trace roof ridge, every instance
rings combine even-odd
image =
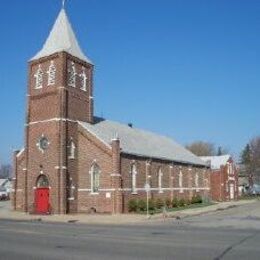
[[[132,128],[123,123],[111,120],[100,118],[95,117],[96,120],[94,124],[92,124],[85,122],[80,122],[83,127],[87,130],[93,133],[105,142],[109,144],[116,132],[119,136],[122,152],[129,154],[144,156],[154,158],[167,160],[179,162],[189,164],[194,164],[204,166],[207,164],[197,156],[192,153],[183,146],[175,141],[174,139],[160,134],[138,128]]]

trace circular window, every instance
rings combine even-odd
[[[44,151],[48,148],[49,144],[49,141],[46,137],[42,136],[39,140],[37,144],[38,148],[43,152]]]

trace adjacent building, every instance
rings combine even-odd
[[[219,201],[223,201],[234,200],[238,199],[239,192],[238,185],[238,173],[236,165],[233,159],[230,155],[222,155],[220,156],[213,156],[199,157],[204,161],[209,164],[211,168],[210,181],[210,185],[211,189],[210,192],[212,200]]]

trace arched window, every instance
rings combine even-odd
[[[130,170],[131,178],[131,189],[132,193],[136,193],[137,192],[136,187],[136,179],[137,171],[136,166],[137,165],[133,164],[131,166],[131,172]]]
[[[71,62],[68,68],[68,86],[72,87],[76,87],[76,70],[74,62]]]
[[[158,171],[158,183],[159,193],[162,193],[163,192],[162,187],[162,180],[163,174],[161,168],[161,166]]]
[[[80,88],[81,90],[86,91],[87,89],[87,82],[88,78],[85,71],[85,69],[83,66],[82,71],[82,72],[79,76],[81,80],[80,81]]]
[[[183,175],[182,171],[180,171],[179,176],[179,187],[182,188],[183,184]]]
[[[75,159],[75,153],[76,147],[75,143],[71,140],[68,148],[69,150],[68,158],[71,159]]]
[[[38,179],[37,180],[37,188],[48,188],[49,186],[49,181],[46,175],[40,175]]]
[[[198,173],[196,173],[195,178],[195,187],[197,188],[199,185],[199,177]]]
[[[91,192],[94,193],[98,193],[99,189],[100,181],[100,169],[99,167],[96,163],[92,165],[90,173],[91,173]]]
[[[54,85],[55,83],[56,72],[56,68],[54,64],[54,61],[51,61],[51,63],[47,72],[48,76],[48,86]]]
[[[37,70],[35,74],[34,73],[35,81],[35,89],[39,89],[42,88],[43,84],[43,72],[41,68],[41,65],[39,65]]]
[[[69,184],[69,198],[67,199],[72,200],[74,200],[75,196],[75,187],[73,181],[72,177],[71,179],[70,177]]]
[[[180,171],[179,176],[179,188],[180,188],[179,192],[182,193],[183,193],[183,175],[182,171]]]

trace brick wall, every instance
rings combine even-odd
[[[221,168],[217,170],[212,170],[211,175],[210,173],[211,191],[210,193],[213,200],[220,201],[227,201],[232,199],[232,192],[231,191],[233,185],[234,189],[234,197],[233,199],[238,199],[238,173],[235,165],[232,159],[228,160],[229,165],[228,164],[221,166]],[[228,170],[230,164],[231,166],[232,164],[232,170]]]

